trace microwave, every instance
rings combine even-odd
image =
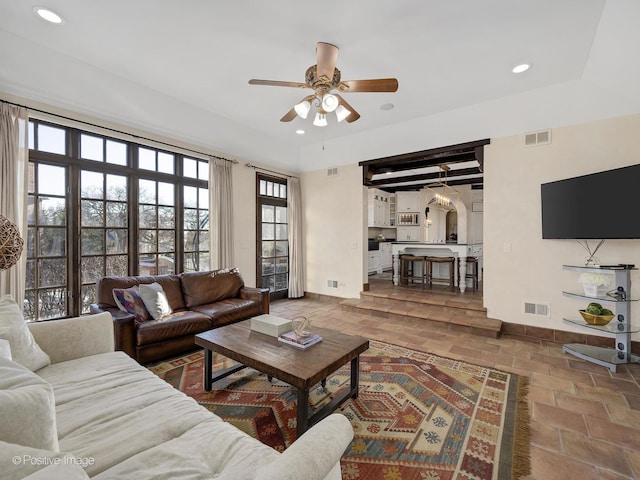
[[[419,213],[397,213],[397,226],[415,225],[419,225]]]

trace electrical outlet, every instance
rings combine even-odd
[[[503,249],[504,253],[511,253],[512,249],[512,246],[510,242],[505,242],[503,246]]]

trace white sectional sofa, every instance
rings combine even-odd
[[[298,479],[337,480],[341,478],[340,458],[354,436],[351,425],[343,415],[333,414],[308,431],[283,453],[277,452],[224,421],[163,381],[121,351],[114,351],[113,328],[110,314],[105,313],[84,317],[28,324],[28,329],[50,363],[33,371],[0,355],[0,477],[4,479],[135,479],[180,479],[277,480]]]

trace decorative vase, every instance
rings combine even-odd
[[[294,331],[298,336],[303,337],[309,336],[311,333],[311,320],[304,316],[300,316],[292,319],[293,327]]]

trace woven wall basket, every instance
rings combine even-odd
[[[0,271],[5,270],[16,264],[21,254],[23,247],[23,240],[16,225],[10,221],[5,216],[0,215]]]

